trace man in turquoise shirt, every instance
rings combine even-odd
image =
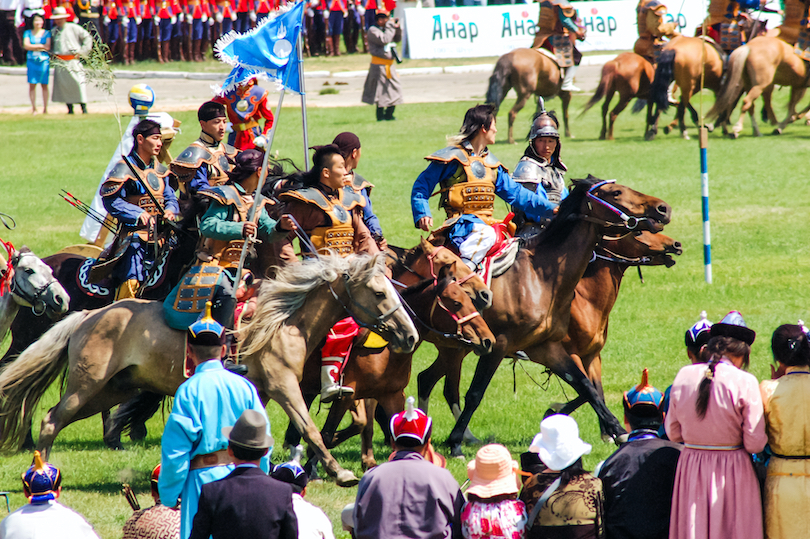
[[[193,519],[197,511],[202,485],[225,477],[235,468],[227,451],[228,439],[222,432],[223,427],[232,427],[244,411],[251,409],[258,411],[266,418],[266,411],[252,383],[240,376],[225,370],[220,359],[225,353],[225,328],[212,318],[208,301],[204,317],[189,327],[186,355],[186,371],[193,367],[193,375],[177,389],[171,414],[166,423],[161,442],[161,470],[158,486],[161,501],[169,507],[177,506],[181,499],[181,539],[187,539],[190,535]],[[266,474],[269,470],[271,449],[261,458],[260,467]],[[266,433],[270,436],[270,424],[268,419]]]

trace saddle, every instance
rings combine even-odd
[[[552,52],[545,48],[535,48],[534,50],[540,53],[545,56],[551,60],[556,64],[559,69],[560,67],[561,76],[562,78],[562,73],[564,68],[561,64],[556,55]]]

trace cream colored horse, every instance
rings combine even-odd
[[[15,447],[24,435],[32,413],[43,393],[67,367],[67,378],[62,399],[44,417],[37,446],[47,456],[58,433],[71,422],[91,416],[127,400],[143,389],[172,396],[183,381],[184,332],[171,329],[163,323],[162,303],[139,300],[124,300],[99,310],[74,313],[51,329],[0,374],[0,446]],[[396,350],[411,351],[419,336],[390,281],[385,276],[382,257],[354,256],[345,258],[329,255],[288,266],[279,271],[275,279],[263,283],[253,320],[243,330],[243,362],[249,366],[249,376],[264,402],[271,399],[279,403],[339,486],[350,486],[358,482],[353,473],[341,467],[326,448],[304,402],[299,386],[306,360],[336,322],[351,313],[359,323],[373,326]]]

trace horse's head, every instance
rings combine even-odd
[[[474,305],[468,294],[456,280],[445,275],[448,271],[443,267],[436,289],[436,302],[432,310],[429,322],[434,329],[449,334],[454,334],[469,342],[472,346],[475,353],[481,355],[491,352],[495,337]]]
[[[648,231],[642,231],[635,234],[625,235],[618,238],[604,238],[600,243],[600,247],[607,252],[609,256],[613,256],[622,259],[632,265],[656,266],[661,265],[668,267],[674,266],[676,262],[671,255],[680,255],[683,251],[681,243],[661,233],[654,234]]]
[[[613,180],[601,180],[590,175],[584,180],[574,181],[576,191],[587,189],[582,203],[587,206],[580,211],[593,219],[603,221],[608,228],[616,228],[646,230],[653,232],[660,232],[665,224],[670,223],[672,210],[671,206],[662,200],[639,192],[617,183]]]
[[[16,302],[22,306],[31,307],[35,314],[39,315],[46,313],[53,318],[57,318],[66,313],[69,307],[70,297],[59,282],[53,276],[52,269],[27,248],[23,247],[19,250],[11,250],[8,266],[8,271],[13,272],[10,276],[10,289]]]
[[[396,352],[409,352],[414,349],[419,338],[418,333],[410,317],[406,311],[397,292],[386,275],[383,254],[373,257],[359,256],[352,259],[347,270],[343,275],[344,285],[350,301],[346,307],[358,323],[375,331],[390,343],[392,350]]]
[[[482,279],[465,264],[460,258],[447,248],[434,246],[422,237],[419,247],[425,256],[423,261],[429,268],[429,274],[435,278],[443,271],[445,276],[456,280],[471,298],[476,308],[480,310],[489,308],[492,304],[493,295]]]

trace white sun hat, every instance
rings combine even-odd
[[[591,445],[586,443],[579,438],[578,426],[575,420],[567,415],[555,414],[544,419],[541,423],[540,428],[541,432],[535,436],[528,451],[537,453],[544,464],[551,470],[560,471],[570,466],[582,456],[591,452]]]

